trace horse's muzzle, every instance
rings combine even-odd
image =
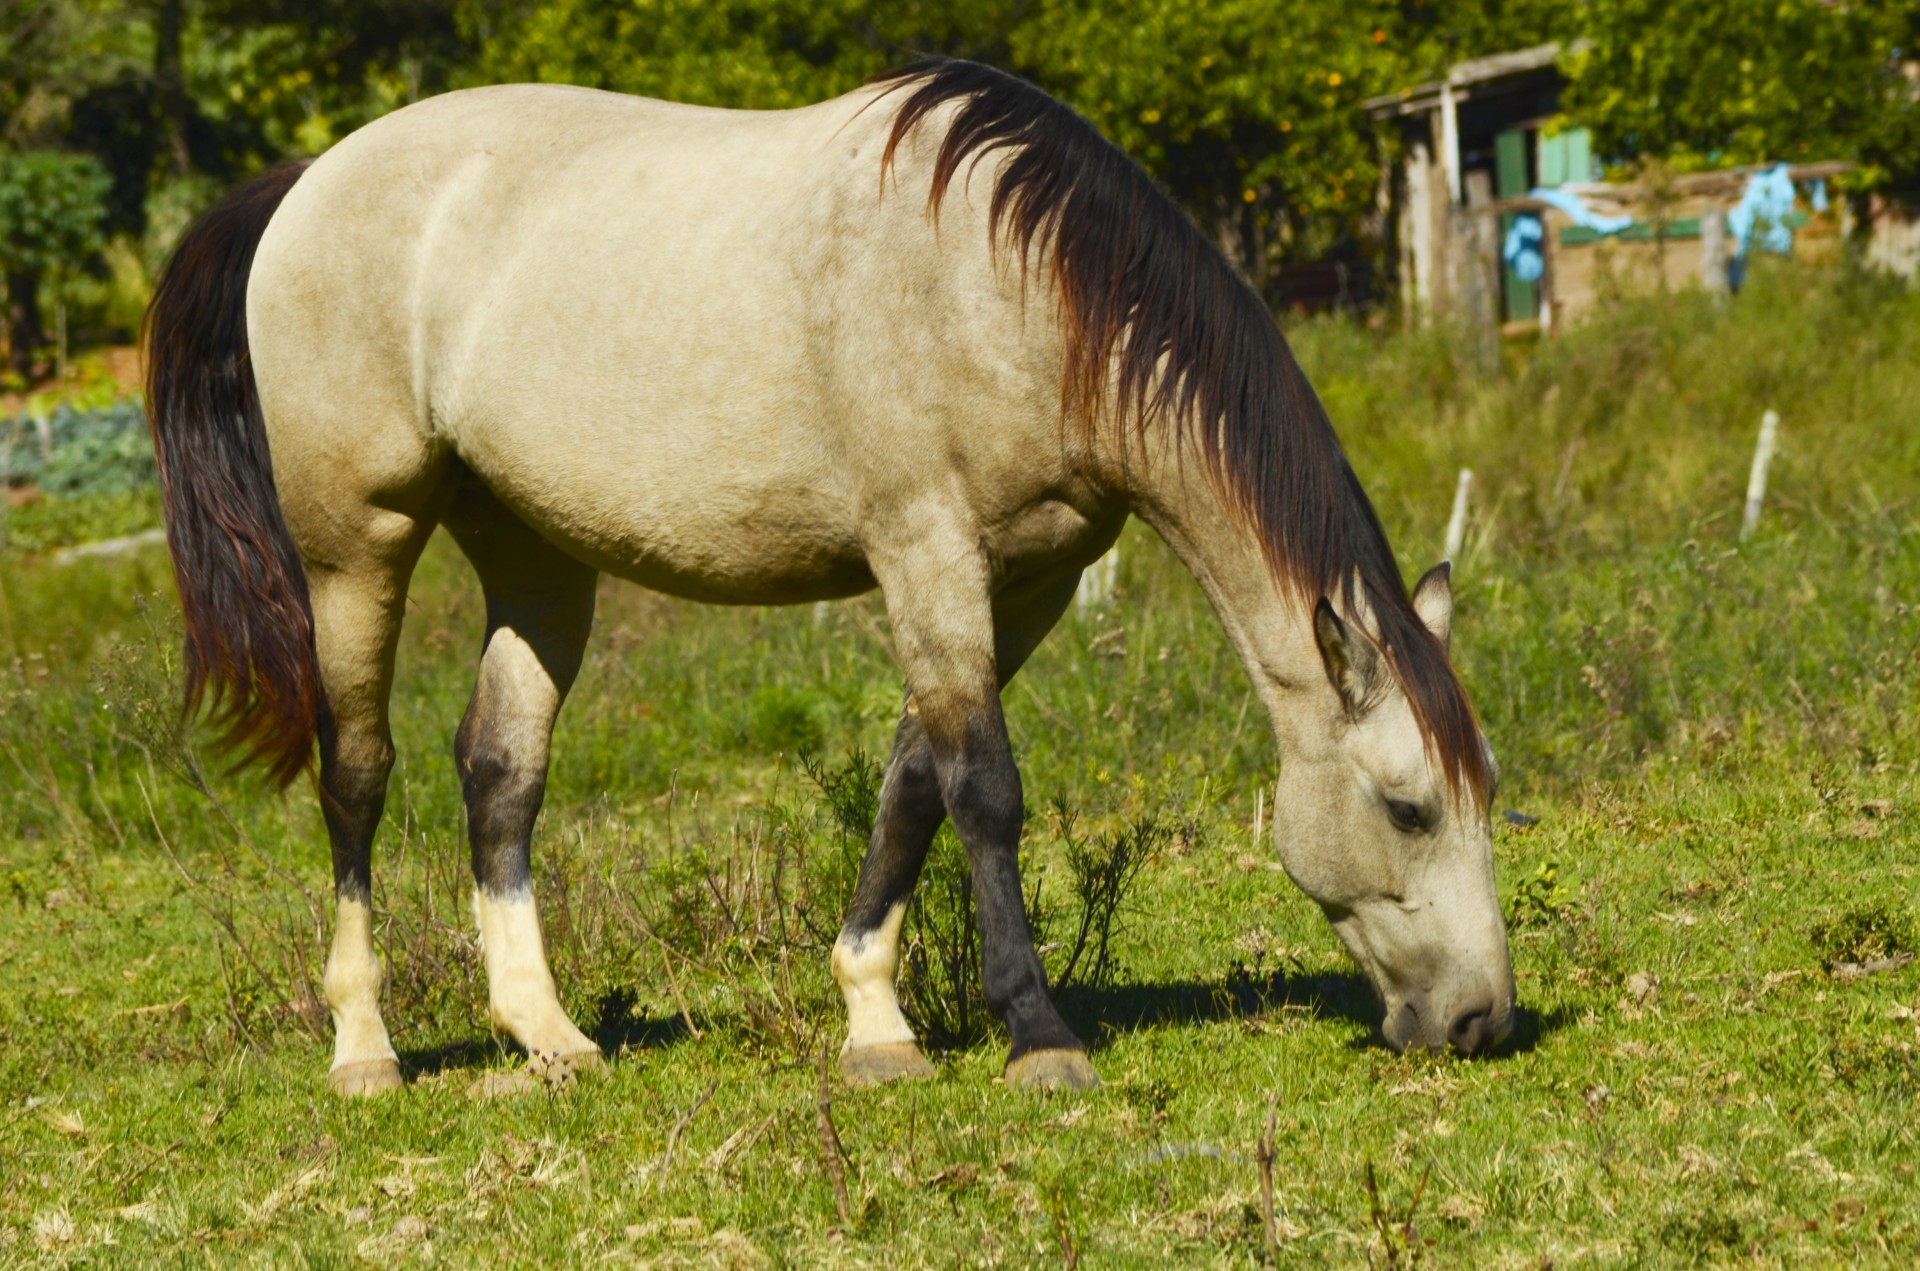
[[[1425,1004],[1409,1000],[1390,1007],[1382,1028],[1385,1039],[1395,1050],[1453,1051],[1463,1056],[1482,1054],[1495,1049],[1510,1036],[1513,1026],[1512,1000],[1502,1004],[1489,994],[1470,998],[1454,1007],[1445,1017],[1444,1028],[1439,1027],[1441,1020],[1428,1015]]]

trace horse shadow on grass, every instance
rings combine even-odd
[[[1239,1019],[1249,1021],[1292,1015],[1357,1025],[1365,1030],[1346,1044],[1353,1050],[1385,1049],[1381,1009],[1368,981],[1353,972],[1290,975],[1280,971],[1251,973],[1237,967],[1223,982],[1177,981],[1124,985],[1094,989],[1072,986],[1058,993],[1055,1000],[1065,1020],[1096,1054],[1107,1047],[1115,1036]],[[663,1051],[691,1038],[685,1018],[677,1014],[654,1016],[637,1012],[638,997],[627,988],[615,988],[597,1001],[592,1036],[608,1059],[635,1052]],[[402,1053],[401,1064],[408,1080],[481,1069],[497,1062],[507,1043],[498,1039],[474,1038]],[[1573,1014],[1563,1006],[1544,1014],[1517,1005],[1513,1034],[1490,1058],[1500,1058],[1532,1052],[1544,1038],[1575,1022]]]
[[[1230,1020],[1254,1021],[1291,1015],[1354,1024],[1366,1030],[1347,1044],[1353,1050],[1385,1049],[1382,1009],[1369,983],[1354,971],[1290,975],[1283,971],[1249,971],[1236,967],[1223,982],[1174,981],[1090,989],[1069,986],[1055,1000],[1068,1024],[1098,1053],[1117,1035]],[[1499,1058],[1533,1052],[1544,1038],[1574,1022],[1574,1015],[1563,1006],[1543,1014],[1516,1004],[1512,1034],[1489,1058]]]

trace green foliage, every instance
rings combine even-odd
[[[1567,58],[1569,84],[1563,104],[1570,117],[1593,129],[1600,152],[1625,160],[1654,155],[1683,168],[1763,162],[1852,159],[1866,166],[1852,180],[1863,185],[1920,175],[1920,103],[1901,63],[1913,57],[1920,32],[1920,5],[1911,0],[1835,3],[1825,0],[1776,0],[1759,21],[1749,0],[1702,0],[1684,5],[1655,0],[1587,0],[1582,23],[1590,48]]]
[[[0,154],[0,272],[36,277],[77,271],[100,250],[108,177],[102,165],[90,156],[41,151]]]
[[[1902,907],[1884,901],[1852,905],[1839,914],[1815,923],[1808,934],[1822,965],[1862,964],[1920,952],[1920,929],[1911,913]]]
[[[801,0],[549,0],[499,15],[482,8],[467,19],[476,31],[488,30],[471,82],[526,80],[575,83],[693,103],[734,108],[775,109],[805,105],[849,91],[874,74],[927,51],[982,55],[991,54],[1018,7],[1003,0],[974,0],[950,6],[929,6],[908,0],[810,2]]]
[[[1050,969],[1050,981],[1057,992],[1078,984],[1097,993],[1113,987],[1119,973],[1113,942],[1123,907],[1142,871],[1160,855],[1174,836],[1174,827],[1156,815],[1140,815],[1114,830],[1089,836],[1078,832],[1078,815],[1065,799],[1056,799],[1053,809],[1054,826],[1064,845],[1067,870],[1079,913],[1065,959]]]
[[[1412,79],[1437,79],[1455,62],[1485,55],[1528,48],[1552,41],[1570,41],[1580,36],[1583,5],[1560,0],[1396,0],[1393,31]]]
[[[154,529],[163,523],[158,489],[152,487],[70,498],[45,498],[8,510],[4,519],[4,536],[0,550],[21,553],[41,553],[68,546],[97,542]]]
[[[447,88],[470,54],[458,30],[455,0],[198,0],[194,5],[182,62],[194,110],[229,156],[219,167],[249,167],[289,155],[318,153],[362,125],[409,102]]]
[[[47,414],[44,438],[37,424],[23,416],[11,423],[7,440],[5,477],[14,484],[34,484],[43,495],[66,497],[120,493],[152,486],[158,480],[152,442],[143,409],[137,402],[123,402],[96,409],[79,409],[64,403]]]
[[[1210,6],[1203,22],[1180,0],[1131,0],[1118,4],[1064,1],[1039,7],[1010,37],[1015,64],[1076,106],[1168,186],[1205,226],[1236,246],[1257,277],[1264,273],[1270,240],[1281,258],[1325,249],[1374,195],[1380,152],[1358,109],[1364,97],[1390,89],[1403,69],[1392,40],[1390,5],[1235,0]],[[1298,241],[1318,229],[1318,239]]]
[[[1550,926],[1564,918],[1575,900],[1573,894],[1560,882],[1558,863],[1544,862],[1537,865],[1532,873],[1521,880],[1515,888],[1508,907],[1509,921],[1516,926]]]
[[[155,461],[144,412],[137,403],[90,404],[86,397],[111,393],[111,381],[102,381],[98,389],[50,409],[41,401],[30,402],[30,412],[0,426],[0,487],[27,491],[29,498],[0,515],[0,551],[37,552],[116,537],[156,527],[161,522]]]

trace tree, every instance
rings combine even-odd
[[[1904,68],[1920,37],[1920,3],[1915,0],[1768,0],[1764,21],[1756,21],[1753,0],[1698,0],[1683,6],[1656,0],[1587,0],[1582,22],[1590,47],[1565,60],[1570,83],[1563,102],[1569,116],[1592,129],[1601,151],[1623,159],[1660,158],[1680,170],[1778,160],[1852,159],[1862,165],[1852,183],[1864,187],[1920,175],[1920,97]]]
[[[109,178],[99,163],[90,157],[42,151],[0,156],[0,272],[5,275],[11,370],[24,376],[31,374],[34,356],[45,341],[39,294],[44,281],[61,281],[88,263],[98,251]]]
[[[874,74],[931,53],[1002,60],[1006,33],[1022,5],[1008,0],[961,0],[941,6],[906,0],[552,0],[516,6],[473,2],[463,14],[464,27],[482,50],[468,82],[534,81],[571,83],[692,103],[746,109],[777,109],[803,105],[849,91]]]
[[[1400,68],[1388,27],[1392,7],[1375,3],[1328,5],[1310,0],[1223,0],[1206,8],[1204,22],[1184,0],[1074,0],[1046,6],[1012,35],[1013,57],[1021,69],[1077,107],[1157,176],[1263,287],[1273,260],[1321,255],[1352,232],[1373,201],[1380,153],[1359,105],[1366,96],[1391,87]]]

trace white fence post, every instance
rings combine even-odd
[[[1740,539],[1745,541],[1757,527],[1765,494],[1769,466],[1775,450],[1779,417],[1775,411],[1769,409],[1763,415],[1750,473]]]
[[[1459,476],[1450,519],[1446,533],[1444,548],[1444,559],[1451,561],[1456,560],[1462,551],[1466,529],[1472,473],[1470,469],[1461,469]]]
[[[1101,558],[1083,572],[1076,590],[1075,602],[1077,611],[1083,615],[1092,609],[1106,605],[1111,599],[1116,583],[1119,552],[1116,544]]]

